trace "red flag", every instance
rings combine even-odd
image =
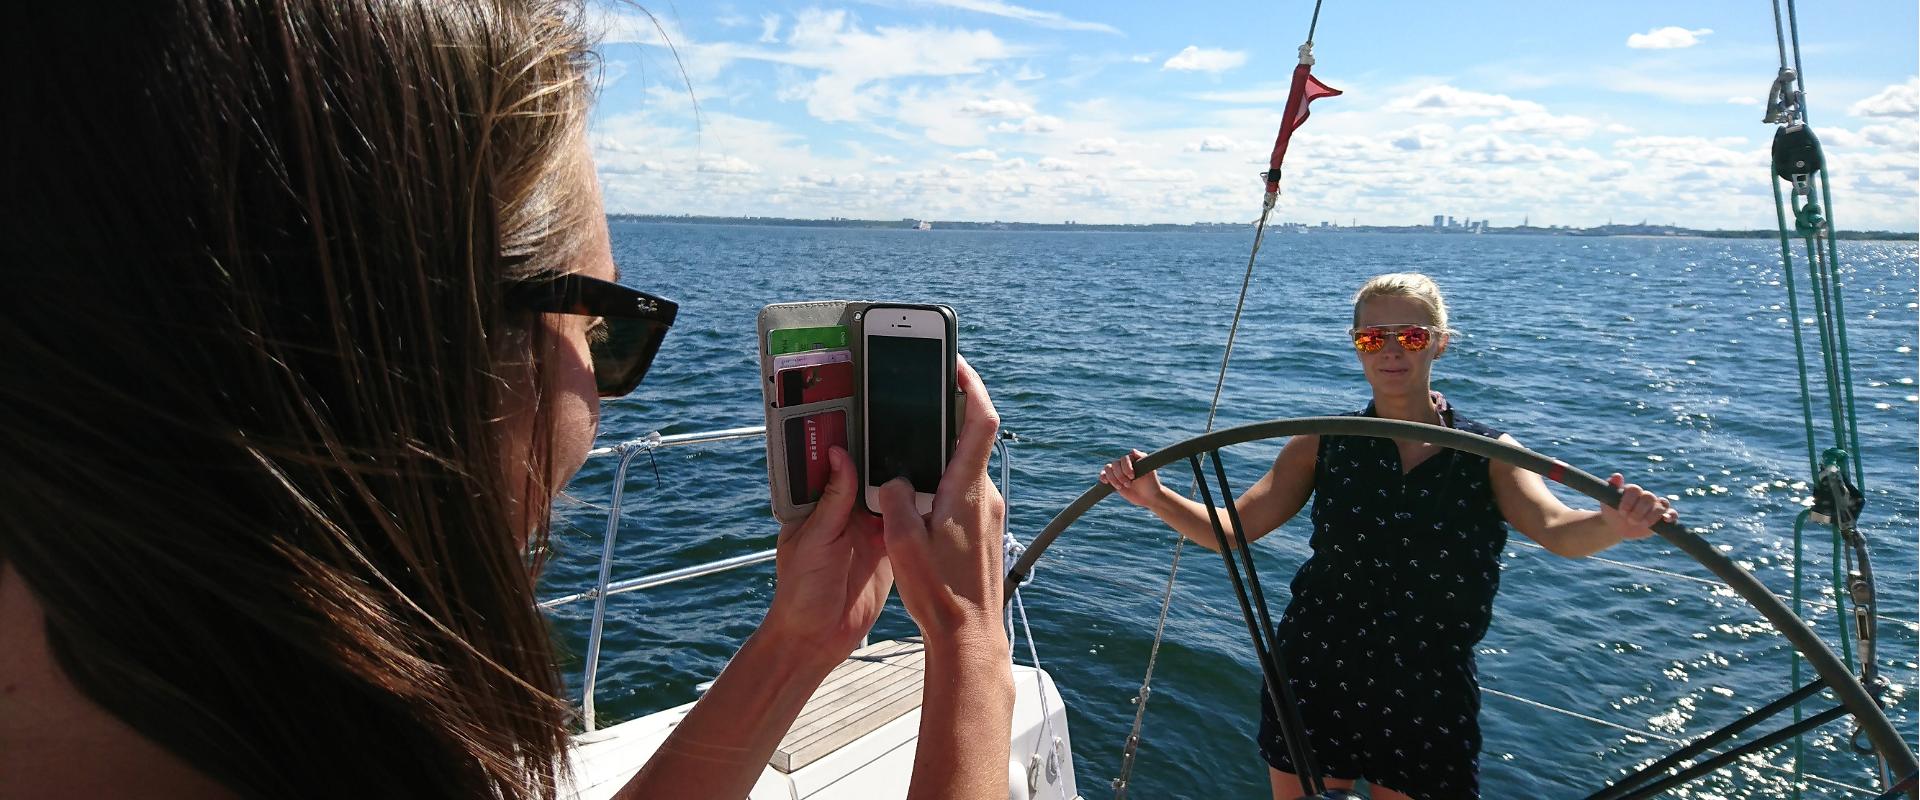
[[[1266,175],[1266,191],[1270,194],[1277,193],[1282,163],[1292,134],[1309,117],[1309,104],[1320,97],[1337,96],[1343,92],[1327,86],[1310,74],[1310,64],[1302,63],[1294,71],[1283,120],[1270,161],[1270,170]]]

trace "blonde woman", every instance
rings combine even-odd
[[[1583,557],[1627,540],[1648,537],[1656,520],[1678,518],[1664,500],[1614,474],[1610,481],[1625,490],[1619,510],[1580,511],[1564,506],[1537,475],[1476,455],[1409,440],[1301,435],[1289,439],[1266,474],[1236,500],[1249,543],[1279,528],[1312,500],[1312,554],[1291,581],[1292,599],[1277,625],[1281,656],[1307,730],[1307,741],[1330,788],[1345,789],[1364,779],[1377,800],[1478,798],[1479,700],[1472,650],[1489,625],[1508,525],[1562,557]],[[1359,415],[1445,426],[1517,444],[1512,436],[1469,420],[1429,387],[1433,365],[1449,346],[1448,309],[1437,285],[1423,274],[1397,273],[1371,278],[1355,294],[1350,339],[1373,397]],[[1221,548],[1203,506],[1166,488],[1154,473],[1136,473],[1137,450],[1103,467],[1099,478],[1128,501],[1146,508],[1182,535],[1211,550]],[[1304,794],[1262,690],[1260,743],[1276,800],[1295,800]]]

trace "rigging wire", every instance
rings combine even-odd
[[[1151,682],[1161,645],[1186,538],[1176,534],[1176,544],[1170,559],[1168,576],[1156,624],[1148,662],[1140,688],[1133,701],[1136,707],[1133,723],[1124,745],[1120,774],[1111,781],[1116,800],[1124,800],[1137,752],[1147,704],[1151,694]],[[1203,433],[1212,431],[1251,281],[1259,252],[1275,201],[1275,195],[1269,192],[1265,197],[1232,319]],[[1303,53],[1310,52],[1324,0],[1316,0]],[[1189,495],[1198,490],[1200,480],[1197,475]]]

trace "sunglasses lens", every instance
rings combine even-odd
[[[630,393],[639,385],[662,343],[667,327],[652,320],[604,318],[605,337],[589,343],[598,393],[603,398],[619,397]]]
[[[1385,332],[1376,328],[1369,328],[1354,332],[1353,337],[1354,346],[1359,352],[1370,353],[1378,351],[1384,346],[1387,336]]]
[[[1419,351],[1425,348],[1430,340],[1430,333],[1426,328],[1414,326],[1402,330],[1399,335],[1399,340],[1403,348],[1409,351]]]

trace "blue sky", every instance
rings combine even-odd
[[[1262,170],[1312,8],[1307,1],[1123,4],[992,0],[887,0],[880,2],[658,4],[593,6],[604,65],[592,139],[610,212],[1100,222],[1248,221],[1258,215]],[[1778,65],[1771,10],[1765,2],[1423,2],[1326,0],[1315,44],[1316,75],[1346,95],[1322,100],[1289,149],[1287,179],[1276,219],[1419,225],[1435,214],[1535,225],[1649,221],[1701,227],[1762,228],[1773,225],[1766,152],[1773,128],[1760,122],[1764,97]],[[1875,1],[1808,5],[1799,20],[1810,117],[1830,156],[1837,220],[1843,228],[1916,229],[1920,215],[1920,125],[1916,3]]]

